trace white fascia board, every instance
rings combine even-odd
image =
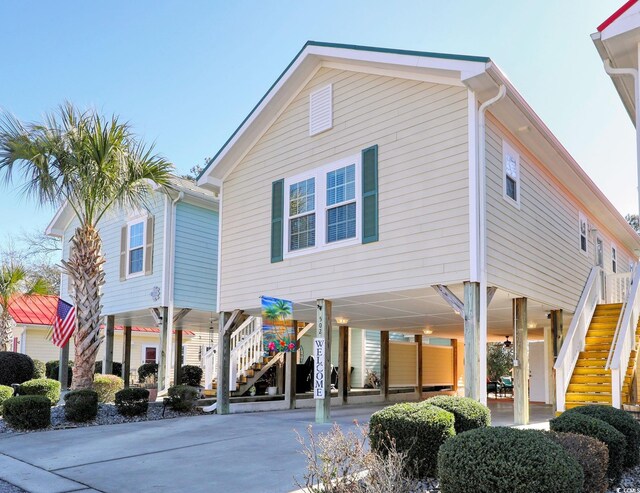
[[[47,226],[45,230],[45,235],[54,237],[62,238],[64,232],[72,218],[68,212],[70,208],[66,200],[58,209],[56,213],[50,222]]]
[[[636,3],[632,8],[604,29],[601,33],[601,39],[604,41],[619,35],[624,34],[632,30],[640,27],[640,4]]]

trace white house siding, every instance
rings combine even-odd
[[[374,372],[380,377],[380,363],[381,359],[380,348],[380,331],[365,330],[365,369]],[[366,370],[365,375],[366,377]]]
[[[506,136],[490,117],[487,124],[487,264],[489,284],[571,312],[575,309],[587,277],[595,261],[594,235],[589,233],[588,256],[580,251],[579,212],[583,212],[592,223],[588,210],[577,206],[574,200],[553,180],[536,165],[511,135],[506,140],[520,154],[520,211],[503,197],[503,140]],[[611,273],[611,239],[597,226],[601,231],[604,242],[605,270]],[[630,258],[618,245],[618,272],[628,272]]]
[[[164,233],[164,195],[155,192],[148,201],[148,213],[154,217],[153,269],[151,275],[144,275],[120,281],[120,252],[121,230],[128,220],[137,216],[130,215],[125,211],[115,210],[104,217],[98,225],[103,244],[103,254],[106,260],[104,265],[105,277],[105,284],[102,301],[104,314],[113,314],[160,305],[152,300],[151,293],[154,287],[162,288],[163,243]],[[63,259],[69,259],[70,241],[77,225],[77,220],[73,219],[65,231],[63,239]],[[61,285],[61,297],[69,301],[67,276],[63,274]]]
[[[178,203],[176,207],[174,297],[175,306],[182,308],[189,308],[215,312],[216,308],[218,239],[218,212],[186,203]]]
[[[297,301],[346,296],[427,286],[436,282],[450,284],[467,279],[469,274],[468,204],[467,93],[464,88],[333,69],[321,68],[223,182],[221,293],[221,310],[256,308],[260,295],[267,294]],[[379,145],[379,242],[361,244],[290,258],[275,264],[270,263],[271,187],[273,181],[307,171],[357,153],[374,144]],[[310,92],[329,83],[333,84],[333,129],[312,137],[308,136],[308,104]]]

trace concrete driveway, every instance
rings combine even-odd
[[[314,410],[299,410],[227,415],[211,415],[105,426],[100,426],[0,437],[0,478],[18,486],[31,493],[56,493],[76,491],[84,493],[95,491],[119,493],[173,492],[272,493],[288,492],[295,489],[294,474],[299,477],[306,467],[294,431],[304,433],[308,424],[313,423]],[[371,414],[383,406],[348,406],[332,409],[332,419],[344,427],[352,427],[355,420],[366,424]],[[549,407],[532,407],[532,416],[543,421],[552,415]],[[500,416],[507,413],[495,408],[494,425],[509,425],[509,420]],[[315,431],[326,431],[331,425],[314,425]]]

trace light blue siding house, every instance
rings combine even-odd
[[[99,228],[103,243],[105,282],[103,289],[103,312],[105,316],[106,340],[101,351],[101,357],[124,361],[129,353],[129,370],[132,375],[140,364],[154,361],[160,364],[160,388],[165,388],[183,364],[200,364],[204,352],[214,344],[217,333],[216,301],[217,297],[218,199],[216,192],[202,189],[189,180],[174,178],[171,191],[154,190],[145,207],[138,210],[114,210],[100,222]],[[62,239],[64,260],[69,257],[70,241],[78,223],[69,207],[62,206],[46,230],[48,234]],[[71,301],[70,282],[63,273],[60,296]],[[122,335],[128,330],[132,332],[129,348],[123,347],[127,338]],[[123,342],[114,346],[113,341],[121,338]]]

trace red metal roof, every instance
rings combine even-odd
[[[30,296],[21,296],[13,300],[9,306],[9,313],[16,323],[20,325],[37,325],[50,326],[53,324],[58,302],[58,296],[52,295],[32,295]],[[136,332],[159,333],[159,328],[155,327],[137,327],[132,327],[132,331]],[[183,335],[191,336],[195,335],[194,331],[183,330]],[[116,326],[115,330],[123,330],[123,326]]]
[[[636,0],[629,0],[601,24],[597,28],[597,32],[601,32],[609,26],[623,14],[633,5],[638,1]]]

